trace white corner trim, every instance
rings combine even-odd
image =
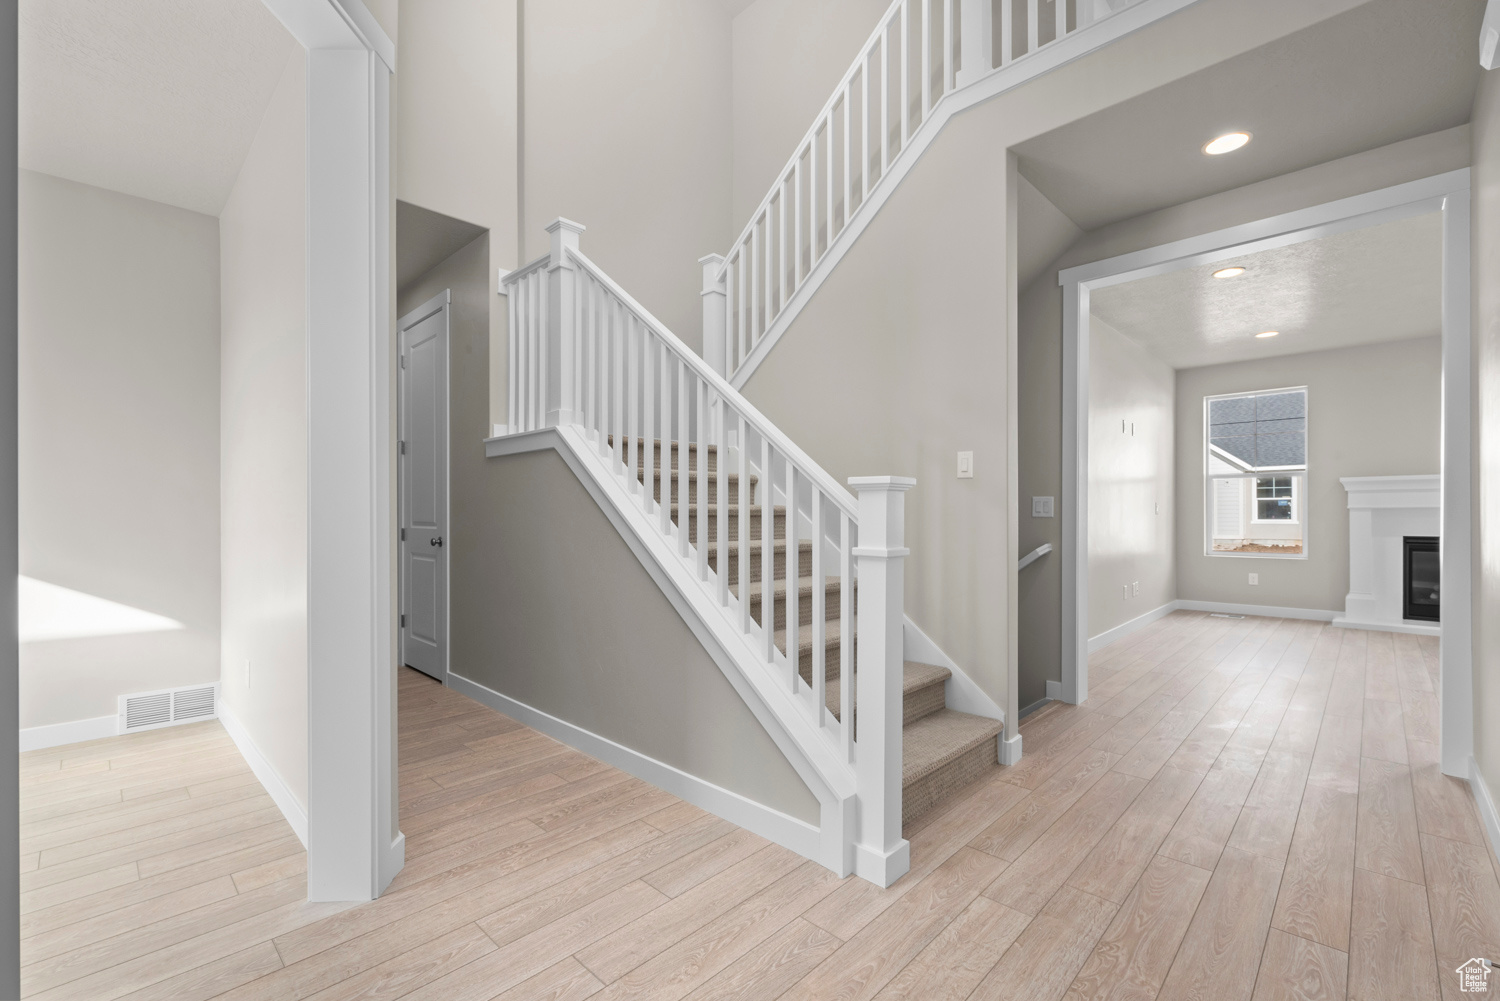
[[[1022,748],[1023,734],[1019,733],[1009,739],[1004,738],[1003,731],[997,738],[998,744],[997,751],[999,762],[1002,766],[1010,766],[1019,762],[1022,757]]]
[[[1049,700],[1055,701],[1061,699],[1061,682],[1058,680],[1049,680],[1045,681],[1045,697]]]
[[[945,685],[945,700],[947,707],[965,713],[1003,721],[1004,710],[950,657],[907,616],[904,620],[903,638],[905,659],[918,663],[930,664],[946,668],[952,672]]]
[[[815,861],[826,864],[822,857],[820,831],[816,826],[748,798],[502,694],[457,673],[450,673],[450,686],[458,692],[597,759],[633,775],[665,791]]]
[[[38,726],[19,730],[19,751],[24,752],[88,741],[118,735],[118,714]]]
[[[1472,755],[1469,759],[1469,780],[1479,813],[1491,848],[1496,854],[1500,856],[1500,817],[1492,794],[1475,758]]]
[[[1211,612],[1218,612],[1243,615],[1331,622],[1339,615],[1338,611],[1277,606],[1271,606],[1226,602],[1217,602],[1186,599],[1178,599],[1174,604],[1177,609]]]
[[[218,718],[258,780],[277,806],[305,848],[308,842],[308,818],[306,809],[300,804],[288,786],[271,763],[260,750],[247,730],[224,704],[218,705]],[[404,838],[402,844],[404,859]]]
[[[1162,618],[1179,608],[1178,602],[1174,600],[1136,617],[1088,639],[1087,649],[1090,654],[1096,652],[1105,646]],[[1049,687],[1048,698],[1058,698],[1051,693],[1052,682],[1048,682]],[[1058,681],[1058,690],[1060,695],[1061,685]]]

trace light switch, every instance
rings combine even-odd
[[[1259,586],[1258,573],[1248,573],[1248,581],[1249,585]]]
[[[1036,518],[1050,518],[1054,517],[1054,498],[1050,496],[1034,496],[1032,499],[1032,516]]]
[[[974,474],[973,451],[961,451],[957,453],[957,478],[973,478]]]

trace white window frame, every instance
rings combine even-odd
[[[1243,473],[1229,474],[1211,472],[1210,459],[1215,450],[1225,457],[1220,461],[1239,462],[1235,458],[1212,444],[1210,436],[1209,411],[1211,403],[1220,400],[1253,397],[1295,392],[1308,393],[1308,387],[1304,385],[1209,395],[1203,398],[1203,420],[1202,424],[1204,469],[1203,532],[1205,556],[1220,558],[1291,560],[1306,560],[1309,555],[1309,519],[1306,514],[1306,489],[1298,482],[1309,475],[1309,465],[1287,466],[1247,467]],[[1302,526],[1301,552],[1296,553],[1248,553],[1215,550],[1214,520],[1216,513],[1215,481],[1223,479],[1246,479],[1252,482],[1249,516],[1245,524],[1287,525],[1294,524]],[[1259,477],[1289,475],[1293,477],[1293,522],[1257,518],[1258,506],[1253,484]]]

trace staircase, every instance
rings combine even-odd
[[[947,709],[944,687],[952,672],[945,667],[904,661],[902,684],[902,823],[907,826],[939,802],[998,767],[996,738],[1002,729],[1001,721]],[[750,542],[743,551],[735,538],[741,509],[736,503],[725,504],[730,540],[721,543],[716,534],[720,498],[717,493],[717,448],[705,447],[706,478],[695,472],[696,446],[689,443],[685,494],[689,515],[688,541],[697,546],[700,537],[698,493],[706,481],[707,563],[717,573],[722,559],[727,561],[727,579],[738,582],[742,552],[748,553],[749,614],[757,626],[763,626],[766,590],[764,548],[759,541],[765,507],[757,501],[758,476],[750,474],[747,484]],[[813,635],[810,629],[817,583],[812,570],[812,539],[798,541],[789,571],[785,505],[772,507],[772,570],[770,584],[773,632],[777,648],[786,655],[789,580],[796,580],[798,626],[798,672],[804,684],[813,685]],[[652,496],[656,503],[669,505],[671,524],[678,525],[684,498],[679,442],[670,442],[668,467],[664,472],[662,443],[657,438],[648,449],[637,450],[637,482],[646,484],[649,453]],[[841,578],[824,577],[822,607],[826,609],[824,703],[833,718],[840,719],[842,692],[840,645]],[[738,473],[726,475],[728,498],[738,498]],[[739,583],[730,583],[730,592],[740,598]],[[621,444],[621,462],[627,461]]]

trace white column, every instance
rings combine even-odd
[[[902,838],[902,750],[904,638],[904,559],[910,552],[904,545],[904,495],[917,481],[906,477],[855,477],[848,481],[858,494],[859,545],[852,551],[857,560],[858,601],[856,673],[856,769],[859,805],[856,873],[880,886],[888,886],[910,868],[910,844]]]
[[[545,425],[552,426],[576,422],[575,403],[577,340],[576,334],[575,299],[576,268],[566,251],[579,249],[579,236],[587,227],[560,217],[545,228],[551,237],[551,253],[548,267],[546,348],[547,358],[545,397]]]
[[[702,289],[701,294],[703,317],[701,354],[710,367],[721,376],[728,378],[727,321],[726,307],[727,299],[726,281],[721,273],[725,258],[717,254],[711,254],[699,259],[702,270]]]
[[[986,75],[993,67],[993,17],[992,0],[960,0],[960,68],[955,78],[957,87],[963,87]]]

